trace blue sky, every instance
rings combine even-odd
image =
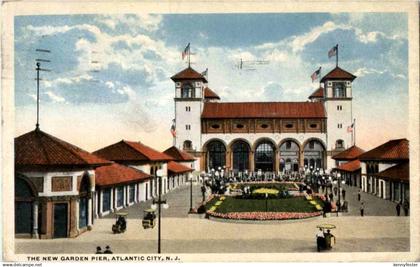
[[[202,71],[209,68],[209,86],[226,101],[304,101],[319,84],[311,82],[310,75],[321,65],[323,75],[334,67],[335,61],[327,57],[328,50],[338,43],[340,47],[339,54],[339,66],[358,76],[354,83],[354,115],[357,120],[358,144],[368,149],[392,138],[407,137],[408,108],[407,37],[407,16],[402,13],[269,13],[263,14],[148,14],[104,15],[32,16],[15,17],[15,72],[16,130],[18,135],[33,129],[35,124],[36,88],[35,58],[51,59],[41,67],[53,70],[41,74],[41,129],[89,150],[94,150],[121,139],[140,140],[162,150],[171,144],[169,129],[173,115],[174,86],[169,77],[186,67],[186,63],[181,58],[181,52],[187,43],[191,42],[193,68]],[[236,67],[241,60],[266,60],[268,64],[249,67],[241,70]],[[49,49],[51,53],[34,52],[36,48]]]

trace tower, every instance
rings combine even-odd
[[[176,127],[175,146],[181,149],[192,152],[200,151],[201,147],[201,114],[203,107],[204,93],[207,83],[206,77],[193,69],[190,66],[170,78],[175,82],[175,96],[174,100],[175,104],[175,117]]]
[[[328,162],[328,166],[334,166],[334,162],[331,158],[334,154],[347,148],[353,146],[353,130],[352,97],[352,82],[357,77],[337,66],[322,78],[320,82],[324,84],[324,103],[327,116],[327,148],[328,154],[327,158]]]

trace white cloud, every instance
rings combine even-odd
[[[45,94],[48,95],[49,98],[54,102],[62,103],[66,101],[65,100],[63,97],[59,96],[51,91],[46,91]]]
[[[382,75],[387,74],[385,75],[390,75],[395,78],[404,79],[406,79],[406,76],[402,74],[397,74],[393,73],[388,70],[378,70],[378,69],[362,67],[362,68],[357,69],[354,73],[357,77],[362,77],[373,74]]]

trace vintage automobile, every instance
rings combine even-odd
[[[126,218],[128,214],[129,213],[124,212],[120,212],[115,214],[116,218],[116,223],[112,225],[112,230],[114,234],[119,233],[123,233],[126,231],[127,223]]]
[[[156,217],[155,210],[153,209],[147,209],[145,210],[144,211],[144,217],[143,215],[142,225],[144,229],[153,228],[156,224]]]

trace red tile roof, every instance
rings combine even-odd
[[[162,152],[165,154],[169,156],[175,160],[176,161],[194,161],[195,159],[193,156],[188,153],[181,150],[174,146],[173,146]]]
[[[201,74],[190,67],[187,68],[183,70],[171,77],[172,80],[175,81],[189,79],[198,79],[207,82],[207,79]]]
[[[410,177],[409,176],[409,162],[404,162],[389,168],[383,171],[376,174],[375,175],[382,178],[397,181],[409,181]]]
[[[219,99],[220,101],[220,97],[214,92],[209,88],[207,86],[204,90],[204,98],[209,99]]]
[[[95,182],[96,186],[107,186],[123,184],[143,181],[149,179],[151,176],[141,171],[131,167],[129,167],[115,163],[111,164],[113,165],[99,167],[95,171]]]
[[[324,96],[324,88],[321,87],[319,88],[312,93],[309,97],[309,99],[314,98],[323,98]]]
[[[172,160],[172,158],[163,153],[155,150],[139,142],[135,142],[123,140],[119,142],[95,151],[94,154],[107,159],[118,162],[127,161],[139,161],[143,162],[156,161],[167,161]]]
[[[324,82],[326,80],[342,80],[340,79],[348,80],[346,79],[353,81],[356,77],[356,76],[344,70],[339,67],[336,67],[322,78],[320,82]]]
[[[90,153],[82,149],[37,129],[15,138],[15,165],[17,169],[24,169],[28,171],[48,167],[48,168],[75,167],[99,166],[107,164],[111,164],[111,162]]]
[[[361,161],[376,160],[382,161],[403,160],[409,160],[409,141],[406,139],[398,139],[394,140],[391,140],[375,148],[360,155],[359,158]]]
[[[174,161],[170,161],[167,167],[169,172],[176,173],[176,174],[181,173],[190,172],[194,170],[192,169],[187,167],[181,164]]]
[[[361,168],[359,160],[353,160],[342,164],[337,168],[336,169],[349,172],[353,172],[359,170]]]
[[[351,160],[355,159],[366,151],[354,145],[353,146],[343,151],[332,157],[333,159],[338,160]]]
[[[204,108],[201,117],[204,118],[268,118],[324,118],[326,117],[323,103],[305,102],[227,102],[221,103],[209,102],[204,104]]]

